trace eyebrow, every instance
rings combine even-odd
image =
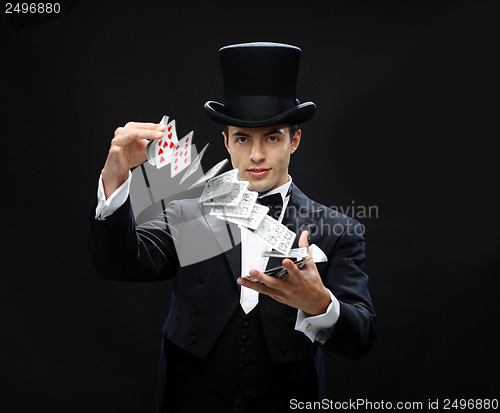
[[[267,136],[271,135],[280,134],[285,135],[285,133],[283,131],[283,129],[272,129],[264,134],[263,136]],[[232,137],[236,136],[251,137],[251,135],[241,131],[237,130],[238,131],[233,132]]]

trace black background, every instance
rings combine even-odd
[[[498,153],[493,144],[498,138],[498,2],[468,1],[380,1],[368,2],[309,1],[193,2],[128,1],[124,2],[63,2],[67,13],[45,22],[26,16],[8,19],[2,9],[2,112],[2,234],[0,292],[0,410],[8,412],[149,412],[153,410],[162,324],[168,312],[171,283],[112,283],[98,278],[91,266],[87,247],[88,214],[95,195],[97,180],[115,129],[130,120],[159,121],[164,113],[176,119],[179,137],[194,129],[194,142],[199,149],[212,142],[203,160],[204,170],[227,156],[221,141],[220,126],[207,119],[202,107],[206,100],[222,100],[222,84],[217,49],[227,44],[250,41],[275,41],[294,44],[303,49],[298,88],[298,99],[317,103],[316,116],[302,127],[304,139],[292,159],[290,174],[309,197],[330,206],[377,206],[378,216],[358,219],[366,226],[367,256],[366,269],[378,318],[379,336],[376,348],[358,362],[327,355],[327,397],[341,401],[359,397],[374,401],[424,401],[437,398],[499,398],[498,207]]]

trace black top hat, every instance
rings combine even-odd
[[[314,115],[316,106],[313,102],[300,103],[296,98],[296,88],[301,50],[297,47],[279,43],[256,42],[225,46],[219,50],[224,88],[224,104],[213,101],[206,102],[204,106],[207,115],[213,120],[227,125],[249,127],[257,127],[281,124],[297,124],[307,121]]]

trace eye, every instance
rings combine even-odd
[[[274,136],[269,136],[268,139],[270,142],[275,142],[279,141],[279,138],[278,137],[273,135]]]
[[[243,137],[238,137],[236,141],[236,142],[241,143],[246,143],[248,139],[249,138]]]

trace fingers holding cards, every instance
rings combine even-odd
[[[238,278],[237,282],[242,286],[246,287],[267,295],[280,302],[289,306],[302,310],[310,315],[318,315],[324,313],[331,302],[330,294],[324,285],[315,265],[310,256],[306,256],[301,263],[294,262],[287,258],[282,261],[283,266],[281,270],[278,268],[273,270],[283,271],[284,268],[289,276],[286,280],[278,278],[267,271],[263,272],[255,270],[251,270],[249,274],[250,279],[246,279],[242,277]],[[251,282],[256,280],[259,282]]]
[[[114,137],[112,141],[112,145],[121,146],[126,146],[138,140],[160,139],[162,137],[165,130],[165,126],[160,124],[150,123],[129,122],[123,127],[118,127],[115,131]]]
[[[262,272],[255,270],[251,270],[248,277],[240,277],[237,281],[239,285],[252,289],[262,294],[268,295],[276,299],[283,294],[282,293],[283,285],[284,281],[276,279],[276,278],[269,276]]]
[[[102,170],[102,175],[105,194],[107,198],[128,178],[130,169],[139,165],[146,160],[145,149],[149,140],[156,140],[161,138],[165,129],[164,125],[149,123],[129,122],[124,126],[116,129],[113,137],[105,164]]]

